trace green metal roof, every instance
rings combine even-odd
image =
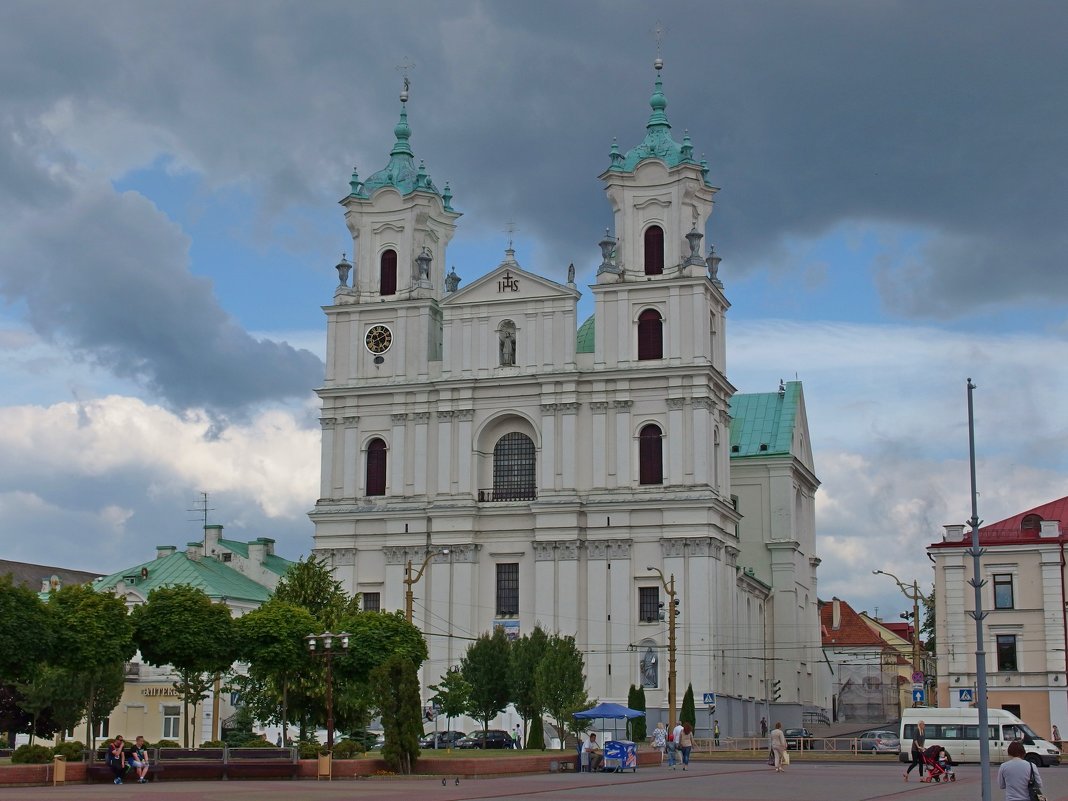
[[[593,353],[595,344],[595,316],[591,315],[580,327],[577,333],[576,353]]]
[[[247,559],[249,556],[248,544],[243,542],[220,538],[218,543],[225,548]]]
[[[409,143],[411,131],[407,121],[406,105],[402,103],[400,118],[394,130],[396,141],[390,153],[390,160],[384,168],[375,173],[365,182],[361,183],[355,169],[350,180],[351,197],[369,198],[379,189],[386,186],[394,187],[403,197],[417,191],[429,192],[442,198],[445,210],[451,211],[451,191],[446,183],[445,193],[440,192],[430,178],[422,161],[415,167],[414,155]]]
[[[791,453],[794,429],[797,421],[801,388],[800,381],[785,382],[783,392],[740,394],[733,395],[730,403],[731,425],[731,458],[757,457],[777,455],[787,455]]]
[[[671,126],[665,113],[667,102],[658,68],[654,91],[649,101],[652,111],[646,126],[648,132],[641,143],[624,154],[619,151],[618,145],[614,142],[610,153],[611,164],[609,170],[615,172],[633,172],[640,163],[648,159],[659,159],[669,168],[685,164],[699,165],[693,156],[693,147],[689,135],[685,135],[681,144],[674,141],[670,133]],[[705,183],[709,184],[707,165],[703,160],[700,164]]]
[[[211,598],[216,600],[229,599],[263,603],[269,598],[271,590],[247,577],[225,564],[209,556],[194,561],[184,551],[169,554],[151,561],[129,567],[93,582],[93,588],[98,591],[112,589],[121,580],[126,579],[126,584],[145,596],[157,587],[183,585],[200,588]],[[142,578],[142,569],[148,573]]]

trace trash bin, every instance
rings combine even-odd
[[[66,778],[66,757],[62,755],[57,755],[53,757],[53,786],[60,784],[65,784]]]
[[[324,778],[332,781],[332,755],[328,753],[318,755],[318,763],[317,780]]]
[[[636,773],[637,763],[636,745],[633,741],[617,740],[610,740],[604,743],[604,770],[619,772],[629,768]]]

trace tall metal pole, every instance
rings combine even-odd
[[[912,599],[914,604],[913,615],[913,653],[914,673],[922,673],[920,639],[919,626],[920,628],[919,605],[919,601],[921,597],[917,581],[914,579]]]
[[[975,386],[968,377],[967,384],[968,426],[969,444],[971,506],[971,547],[968,551],[973,561],[973,577],[970,581],[974,591],[974,610],[971,614],[975,621],[976,644],[975,659],[977,681],[979,738],[981,771],[982,801],[992,801],[990,776],[989,729],[987,689],[983,626],[982,622],[986,615],[982,610],[982,588],[986,582],[981,577],[980,558],[984,552],[979,543],[979,521],[977,507],[976,469],[974,431],[973,394]]]
[[[333,713],[332,672],[332,650],[328,648],[325,653],[326,669],[326,686],[325,690],[326,700],[326,710],[327,718],[326,722],[327,732],[327,749],[332,755],[333,749],[333,736],[334,728]]]
[[[669,611],[668,615],[669,629],[669,661],[668,684],[669,722],[673,729],[676,723],[676,629],[675,580],[674,574],[671,574],[670,583],[667,589],[669,597]]]

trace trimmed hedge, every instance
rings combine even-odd
[[[83,760],[85,748],[84,744],[76,740],[74,741],[67,741],[57,744],[52,750],[54,756],[64,756],[68,762],[79,762]]]
[[[12,764],[45,764],[51,762],[53,756],[52,749],[46,746],[24,744],[15,749],[11,757]]]

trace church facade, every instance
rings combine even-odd
[[[315,547],[349,591],[362,593],[365,608],[403,609],[410,588],[414,622],[427,636],[430,658],[422,670],[424,688],[458,663],[473,638],[497,625],[515,637],[541,627],[574,636],[585,657],[590,696],[625,703],[630,685],[644,685],[651,721],[668,715],[668,587],[676,591],[677,706],[688,683],[698,695],[715,692],[720,725],[735,735],[757,731],[759,717],[770,713],[800,724],[803,707],[821,705],[814,509],[817,488],[800,383],[781,384],[779,392],[738,396],[727,377],[725,327],[728,304],[714,252],[702,255],[702,241],[715,193],[706,163],[695,160],[689,135],[680,144],[671,137],[659,61],[645,138],[627,153],[613,145],[602,179],[615,224],[601,242],[602,260],[592,287],[594,314],[579,325],[573,267],[564,285],[523,268],[510,246],[500,264],[462,288],[455,272],[445,273],[446,249],[459,219],[448,184],[439,190],[411,151],[406,90],[388,165],[363,182],[355,171],[342,207],[354,243],[352,263],[338,264],[339,283],[327,316],[327,373],[322,388],[322,495],[310,515],[315,525]]]

